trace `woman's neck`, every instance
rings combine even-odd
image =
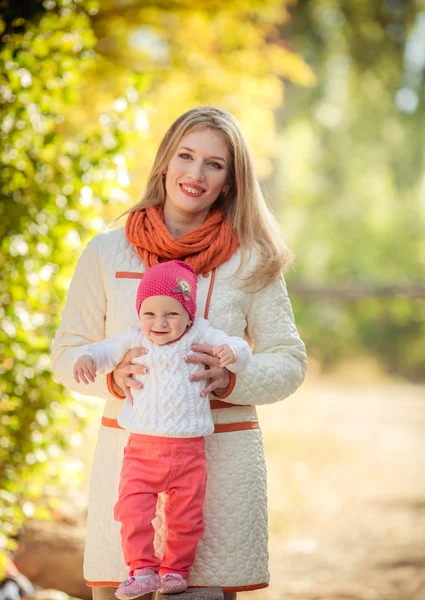
[[[164,223],[173,238],[175,239],[179,238],[201,226],[204,222],[208,214],[209,210],[197,214],[183,213],[167,208],[167,204],[165,203],[163,215]]]

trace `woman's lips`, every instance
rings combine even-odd
[[[184,195],[194,198],[200,197],[204,192],[205,190],[202,188],[198,186],[192,185],[179,184],[180,189]]]

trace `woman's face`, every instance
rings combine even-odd
[[[226,182],[230,164],[230,155],[224,135],[220,132],[206,128],[189,133],[181,140],[169,163],[166,174],[166,206],[169,215],[198,215],[202,213],[206,216],[211,206],[223,190],[226,194],[227,187]]]

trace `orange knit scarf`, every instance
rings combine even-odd
[[[130,213],[126,223],[126,235],[129,242],[135,246],[140,257],[147,267],[169,260],[182,260],[191,264],[197,274],[206,273],[230,259],[239,244],[237,236],[231,230],[230,224],[220,209],[212,210],[203,224],[195,230],[176,239],[172,237],[163,221],[163,206],[159,205]]]

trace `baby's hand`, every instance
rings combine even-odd
[[[213,355],[219,358],[219,367],[223,368],[230,364],[235,363],[237,359],[236,353],[232,347],[226,344],[213,348]]]
[[[91,382],[94,383],[96,376],[96,364],[94,360],[88,355],[83,355],[75,363],[73,372],[75,381],[78,383],[82,382],[87,385]]]

